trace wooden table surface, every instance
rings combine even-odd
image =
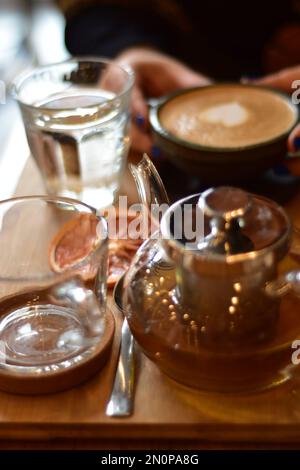
[[[115,337],[111,359],[100,373],[87,383],[63,393],[52,395],[31,397],[0,393],[0,448],[27,448],[45,449],[54,448],[142,449],[161,448],[167,449],[176,448],[206,449],[225,448],[300,448],[300,372],[288,383],[280,387],[261,393],[245,395],[237,395],[194,392],[174,383],[162,374],[146,357],[141,354],[138,367],[134,415],[128,418],[107,418],[104,411],[111,390],[117,359],[121,321],[120,314],[114,309],[118,327]],[[29,159],[16,194],[23,195],[43,193],[41,181],[33,162]],[[300,194],[287,205],[287,210],[295,219],[299,218]]]

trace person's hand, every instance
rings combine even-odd
[[[293,160],[293,159],[288,160],[286,164],[290,172],[296,176],[300,176],[300,160],[298,157],[300,157],[300,125],[299,123],[290,135],[288,141],[288,147],[290,152],[298,154],[294,161]]]
[[[273,87],[281,90],[291,94],[295,93],[296,98],[300,101],[300,93],[299,89],[300,85],[300,66],[293,67],[287,68],[276,73],[268,75],[259,79],[252,81],[251,79],[251,83]],[[293,130],[288,139],[288,149],[291,153],[300,151],[300,124],[298,124]],[[300,162],[298,159],[293,162],[291,159],[287,164],[289,170],[294,174],[300,176]]]
[[[292,87],[294,81],[300,80],[300,65],[296,66],[280,70],[281,71],[271,74],[267,75],[261,78],[249,82],[259,85],[263,85],[272,87],[280,89],[287,93],[291,93],[296,90]]]
[[[147,99],[162,96],[177,89],[195,86],[203,86],[210,83],[209,78],[197,73],[182,63],[164,54],[146,47],[137,47],[123,51],[116,59],[117,63],[129,65],[135,71],[136,80],[132,95],[132,114],[133,118],[131,135],[132,147],[138,151],[151,153],[152,141],[151,136],[149,132]]]

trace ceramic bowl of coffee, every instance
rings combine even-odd
[[[191,173],[199,175],[203,180],[212,183],[230,182],[254,177],[283,160],[287,153],[287,137],[299,120],[299,111],[288,95],[270,88],[239,84],[219,84],[208,86],[182,90],[150,103],[150,122],[156,143],[165,155],[178,167]]]

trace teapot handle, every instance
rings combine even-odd
[[[155,218],[159,225],[162,214],[161,210],[157,212],[153,211],[153,208],[165,210],[169,207],[169,199],[166,190],[159,174],[155,166],[147,154],[145,153],[142,159],[137,165],[129,164],[129,167],[137,187],[139,198],[141,203],[147,211],[149,216]]]
[[[169,204],[169,199],[165,187],[157,170],[155,166],[149,157],[145,152],[142,158],[137,165],[129,164],[129,167],[137,186],[138,193],[142,203],[149,207],[152,203],[159,204]]]
[[[267,295],[274,298],[278,298],[282,297],[288,293],[288,292],[292,292],[299,296],[300,296],[300,270],[294,270],[281,275],[275,280],[268,283],[265,288]]]

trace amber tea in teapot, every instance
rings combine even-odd
[[[291,238],[291,224],[284,210],[273,201],[235,188],[221,187],[211,189],[201,194],[190,196],[173,204],[163,216],[160,223],[160,231],[152,236],[140,249],[125,279],[125,290],[124,299],[128,320],[133,333],[143,350],[169,376],[187,385],[210,390],[235,391],[265,388],[288,379],[291,371],[292,342],[300,335],[300,301],[298,297],[300,278],[299,271],[281,272],[279,265],[288,255]],[[204,233],[194,240],[195,247],[191,250],[184,237],[178,238],[174,236],[174,214],[186,204],[193,207],[192,215],[201,210],[204,218]],[[157,183],[158,174],[153,173],[152,164],[147,158],[133,172],[141,188],[149,183],[149,171]],[[150,190],[141,194],[151,194]]]

